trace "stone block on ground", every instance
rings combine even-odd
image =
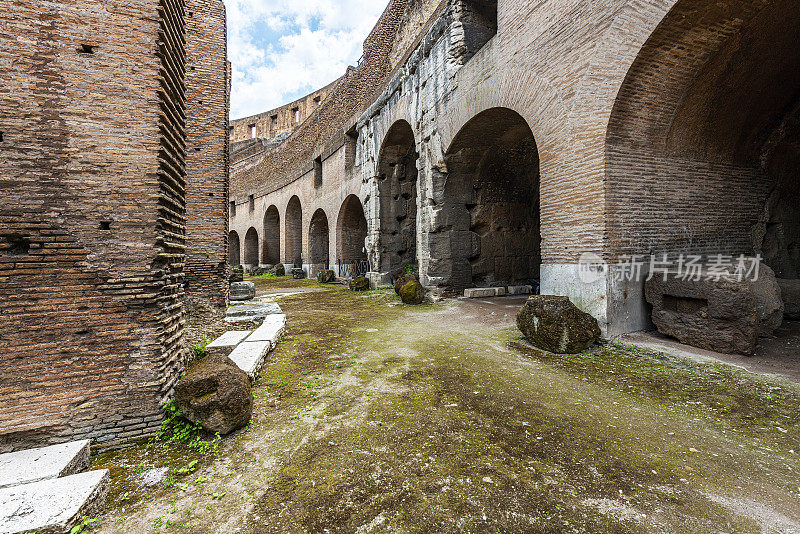
[[[293,279],[305,279],[307,275],[305,270],[301,268],[292,268],[290,272]]]
[[[230,358],[218,355],[209,355],[192,365],[175,386],[175,402],[185,418],[200,425],[209,432],[227,434],[245,426],[250,420],[252,416],[253,401],[250,378]]]
[[[67,533],[84,516],[94,516],[103,508],[110,486],[109,470],[97,470],[0,489],[0,531],[4,534],[18,534],[35,532],[39,534],[58,534]]]
[[[424,301],[425,295],[425,291],[422,285],[416,280],[411,279],[400,288],[399,294],[403,303],[411,305],[419,305]]]
[[[232,268],[231,273],[229,277],[229,282],[231,283],[242,282],[244,279],[244,270],[242,266]]]
[[[370,288],[370,284],[369,280],[365,277],[357,277],[350,282],[349,287],[352,291],[368,291]]]
[[[272,271],[275,276],[284,277],[286,274],[285,266],[282,264],[278,264],[273,267]]]
[[[254,299],[256,295],[256,290],[254,282],[236,282],[230,284],[230,301],[245,301]]]
[[[777,279],[777,282],[781,290],[782,299],[784,303],[784,310],[785,318],[792,320],[800,320],[800,279]]]
[[[530,295],[532,292],[532,286],[528,285],[523,285],[519,286],[508,286],[507,291],[508,295]]]
[[[254,382],[257,378],[266,360],[267,356],[273,347],[271,341],[255,341],[251,342],[245,341],[236,347],[229,357],[237,366],[241,370],[245,373],[250,381]]]
[[[7,487],[61,477],[81,472],[89,466],[90,458],[90,441],[82,440],[46,447],[19,451],[0,455],[0,488]]]
[[[245,341],[249,343],[254,342],[269,342],[271,346],[270,350],[274,350],[277,345],[279,340],[285,331],[286,319],[286,315],[281,314],[268,316],[265,320],[262,325],[248,336]]]
[[[517,325],[528,341],[538,348],[551,352],[561,354],[575,354],[581,352],[600,339],[601,333],[597,320],[593,316],[578,309],[566,296],[537,295],[529,298],[517,316]]]
[[[488,287],[486,288],[469,288],[464,290],[464,298],[489,298],[498,296],[498,288],[494,287]]]
[[[401,294],[401,290],[407,283],[412,281],[419,282],[419,277],[414,273],[409,272],[405,272],[396,277],[393,277],[394,281],[393,283],[395,292],[399,295]]]
[[[336,281],[336,275],[334,271],[329,269],[324,269],[319,272],[317,276],[317,280],[321,283],[328,284],[332,283]]]
[[[755,293],[749,280],[739,280],[733,277],[724,277],[719,280],[709,280],[705,275],[698,280],[683,279],[675,272],[666,274],[666,281],[663,274],[654,277],[646,283],[646,299],[653,306],[652,319],[659,332],[674,338],[688,345],[723,353],[750,355],[754,354],[760,331],[760,325]]]
[[[205,350],[207,355],[216,354],[224,356],[228,356],[232,350],[252,333],[252,331],[246,330],[240,331],[229,331],[220,336],[207,346]]]
[[[228,307],[225,320],[231,323],[262,323],[268,316],[282,313],[280,306],[273,302],[264,302],[257,298],[250,301],[232,305]]]

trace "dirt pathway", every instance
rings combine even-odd
[[[340,288],[281,297],[281,305],[289,316],[288,336],[274,354],[256,390],[256,414],[249,428],[223,440],[216,455],[144,446],[95,459],[95,466],[114,466],[114,491],[101,532],[710,532],[800,532],[800,393],[795,385],[752,376],[725,366],[701,364],[616,346],[601,347],[589,354],[559,358],[521,345],[512,320],[522,300],[447,302],[413,308],[401,306],[390,292],[357,295]],[[189,473],[180,473],[194,457],[200,460]]]

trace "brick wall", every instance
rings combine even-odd
[[[203,298],[220,307],[226,306],[227,282],[228,210],[228,137],[227,130],[229,105],[225,8],[221,0],[188,0],[186,9],[187,41],[187,148],[186,167],[187,179],[186,200],[187,222],[186,290],[189,297]]]
[[[23,0],[6,2],[0,14],[0,71],[8,82],[0,86],[0,185],[5,199],[0,204],[0,408],[0,450],[89,437],[102,445],[117,443],[152,431],[161,423],[160,404],[172,388],[184,364],[183,329],[183,270],[186,244],[185,181],[185,33],[183,0]]]

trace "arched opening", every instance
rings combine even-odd
[[[337,224],[337,254],[339,261],[339,276],[346,278],[364,274],[369,271],[365,246],[365,242],[367,235],[367,222],[362,205],[358,197],[354,195],[350,195],[345,199],[339,213]]]
[[[264,263],[270,265],[274,265],[280,263],[280,216],[277,207],[273,205],[267,209],[264,219],[263,226],[263,233],[264,237],[262,258]]]
[[[230,231],[229,235],[228,246],[229,250],[228,251],[229,264],[232,268],[241,265],[241,248],[239,234],[235,231]]]
[[[245,236],[245,264],[251,266],[259,266],[259,239],[257,231],[255,228],[251,227],[247,232]]]
[[[318,209],[312,217],[309,232],[309,260],[316,270],[329,268],[329,230],[328,219],[325,213],[322,209]]]
[[[455,137],[446,155],[448,173],[444,196],[450,228],[444,233],[451,249],[445,285],[455,289],[492,286],[526,285],[538,279],[541,260],[539,202],[539,156],[533,133],[523,117],[508,108],[493,108],[479,114],[469,121]]]
[[[610,243],[618,255],[643,253],[750,254],[760,251],[779,277],[800,278],[800,190],[800,46],[800,12],[792,0],[707,3],[686,0],[677,2],[643,46],[628,73],[615,102],[609,124],[606,149]]]
[[[297,196],[293,196],[288,203],[285,218],[285,261],[299,267],[302,266],[302,209],[300,201]]]
[[[394,124],[387,133],[382,146],[378,162],[378,191],[380,210],[378,250],[379,270],[383,272],[391,272],[401,267],[416,264],[416,234],[418,159],[413,130],[407,121],[401,120]]]
[[[695,255],[707,262],[720,257],[761,254],[781,283],[800,283],[800,158],[800,11],[792,0],[742,2],[730,0],[712,3],[678,0],[663,19],[636,56],[617,95],[609,122],[606,149],[608,236],[612,254],[621,257],[638,254],[669,254],[673,262],[683,254]],[[650,299],[656,302],[653,318],[667,316],[661,299]]]

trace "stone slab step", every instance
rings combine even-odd
[[[244,330],[242,331],[229,331],[220,336],[206,347],[206,354],[219,354],[227,357],[234,349],[237,346],[249,336],[253,333],[249,330]]]
[[[88,467],[90,459],[90,444],[89,440],[83,440],[46,447],[15,452],[0,455],[0,488],[8,487],[61,477],[81,472]]]
[[[268,316],[283,313],[279,305],[273,302],[262,302],[258,298],[243,304],[233,304],[227,309],[225,321],[235,323],[249,322],[260,323]]]
[[[272,351],[276,347],[280,338],[285,331],[286,317],[283,313],[278,315],[271,315],[265,318],[261,326],[252,333],[245,341],[249,342],[270,341]]]
[[[229,356],[234,363],[247,374],[251,381],[255,381],[264,365],[267,356],[272,349],[272,345],[270,341],[255,341],[251,342],[245,341],[238,345]]]
[[[473,288],[465,289],[464,294],[464,298],[486,298],[504,296],[508,293],[505,287],[489,287],[487,288]]]
[[[95,516],[103,506],[109,490],[109,470],[98,470],[47,480],[0,489],[0,534],[18,534],[34,532],[38,534],[61,534],[69,531],[84,515]]]
[[[533,289],[531,285],[522,285],[518,286],[509,286],[507,289],[507,295],[530,295]]]

